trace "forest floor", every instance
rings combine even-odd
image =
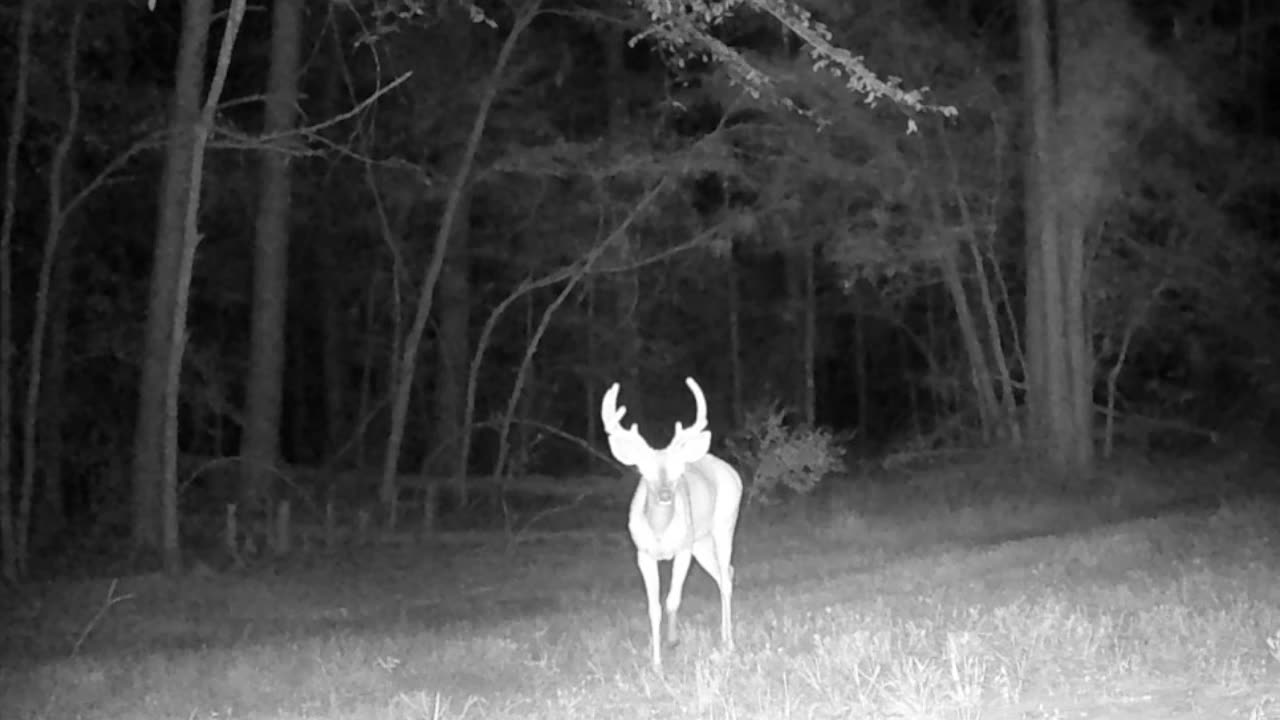
[[[701,570],[691,571],[683,606],[684,642],[666,652],[663,676],[649,669],[643,592],[622,518],[592,541],[580,535],[528,544],[360,551],[234,573],[54,583],[26,588],[5,599],[0,652],[0,716],[7,720],[95,718],[280,719],[643,718],[851,718],[1068,719],[1280,718],[1280,503],[1224,490],[1259,483],[1280,489],[1280,480],[1233,463],[1118,469],[1072,497],[991,489],[1010,468],[985,461],[935,467],[876,481],[877,488],[773,511],[744,513],[736,549],[735,653],[717,650],[718,601],[714,585]]]

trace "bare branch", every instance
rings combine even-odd
[[[225,127],[215,128],[209,142],[208,147],[216,149],[261,150],[268,147],[273,151],[285,153],[295,157],[316,156],[318,152],[301,148],[292,141],[302,138],[315,141],[321,140],[330,145],[334,145],[320,136],[321,131],[336,125],[359,114],[383,96],[408,80],[413,75],[410,70],[379,89],[356,105],[343,113],[311,125],[299,127],[285,132],[257,135],[242,133]],[[261,94],[237,99],[232,105],[263,98]],[[225,105],[218,110],[225,109]]]
[[[103,602],[78,635],[69,653],[70,657],[75,657],[79,653],[88,637],[110,610],[116,605],[134,598],[134,594],[116,595],[116,591],[118,584],[118,579],[112,579]]]

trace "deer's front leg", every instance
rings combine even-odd
[[[678,552],[673,559],[670,589],[666,601],[666,609],[668,620],[668,635],[671,646],[679,643],[678,612],[682,599],[682,589],[689,570],[692,556],[689,551]]]
[[[638,551],[637,556],[637,563],[644,582],[651,630],[651,648],[652,664],[655,670],[661,670],[660,642],[661,638],[661,621],[660,584],[658,568],[658,563],[655,557],[643,551]]]

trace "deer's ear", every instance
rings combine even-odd
[[[708,454],[711,440],[711,431],[704,430],[699,432],[690,434],[683,438],[676,451],[679,457],[684,463],[689,464],[699,461]]]
[[[626,433],[624,434],[610,434],[608,438],[610,449],[614,458],[623,465],[639,468],[653,453],[652,449],[639,438],[638,434]]]

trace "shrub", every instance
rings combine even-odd
[[[812,492],[828,474],[842,470],[844,457],[843,437],[823,428],[812,428],[788,422],[789,412],[778,403],[755,408],[747,414],[743,427],[726,439],[727,453],[747,477],[746,499],[748,503],[767,505],[777,503],[789,495],[806,495]]]

